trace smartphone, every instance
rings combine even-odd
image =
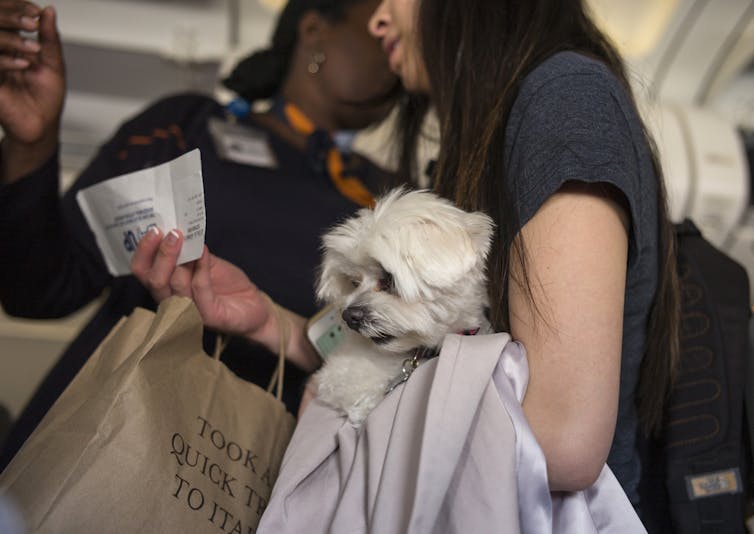
[[[327,358],[342,340],[345,334],[345,327],[339,313],[331,306],[327,306],[312,317],[307,323],[307,334],[308,338],[323,360]]]

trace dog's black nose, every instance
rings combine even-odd
[[[350,328],[357,331],[363,322],[365,315],[365,309],[361,307],[357,306],[345,308],[341,316],[348,326]]]

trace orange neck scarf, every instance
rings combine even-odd
[[[334,144],[328,150],[326,156],[326,166],[330,179],[340,194],[360,206],[365,207],[373,207],[375,202],[373,195],[366,187],[361,180],[354,176],[346,176],[345,167],[342,156]],[[296,106],[290,103],[285,103],[283,110],[285,117],[292,128],[299,133],[308,136],[316,130],[314,123]]]

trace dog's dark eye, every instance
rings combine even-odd
[[[394,280],[392,274],[385,272],[384,271],[378,283],[379,291],[391,292],[391,293],[395,291]]]
[[[358,288],[360,284],[360,280],[356,278],[349,278],[349,282],[354,288]]]

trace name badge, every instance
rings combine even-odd
[[[268,137],[265,132],[257,128],[227,121],[212,116],[209,120],[208,128],[213,140],[217,153],[221,158],[235,163],[273,169],[279,167],[275,155],[269,146]]]

